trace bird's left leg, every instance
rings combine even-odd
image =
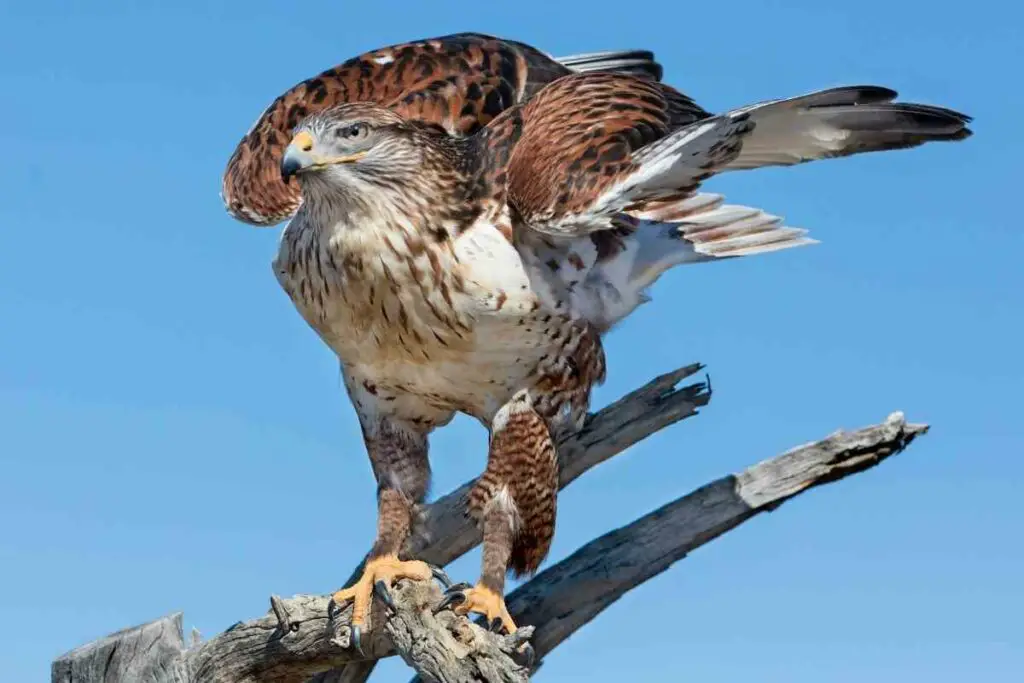
[[[367,558],[363,572],[354,585],[333,593],[332,600],[337,605],[353,600],[351,624],[353,646],[361,652],[361,636],[374,592],[391,607],[391,600],[388,590],[398,579],[429,580],[434,576],[447,585],[451,584],[442,570],[420,561],[398,559],[410,535],[417,505],[425,498],[430,476],[426,435],[402,423],[381,419],[374,424],[364,426],[364,437],[378,485],[378,518],[376,539]]]
[[[452,604],[456,613],[463,614],[474,612],[484,614],[492,631],[504,629],[513,634],[518,628],[507,610],[504,599],[505,575],[511,569],[517,576],[533,573],[547,555],[554,533],[558,479],[558,464],[555,450],[546,421],[534,409],[528,393],[522,390],[500,409],[493,420],[487,468],[470,493],[469,511],[484,531],[481,575],[477,585],[460,584],[449,589],[438,610]]]

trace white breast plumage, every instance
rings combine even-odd
[[[566,335],[561,332],[566,322],[546,305],[550,292],[536,292],[526,263],[501,231],[491,223],[479,222],[450,241],[428,243],[417,235],[414,240],[395,237],[398,233],[367,226],[336,225],[325,235],[303,222],[301,212],[285,230],[274,265],[279,281],[304,317],[338,355],[348,372],[368,379],[378,389],[425,396],[435,406],[489,416],[537,368],[539,363]]]

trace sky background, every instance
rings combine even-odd
[[[295,83],[368,48],[470,29],[527,41],[555,55],[636,46],[655,50],[669,81],[714,110],[841,84],[876,83],[897,88],[905,98],[956,107],[977,117],[969,142],[716,177],[706,188],[782,215],[823,241],[819,246],[671,272],[654,289],[655,300],[608,338],[609,379],[595,394],[598,408],[658,374],[693,361],[706,362],[716,390],[709,408],[589,473],[562,494],[550,566],[587,541],[724,474],[834,431],[878,422],[895,409],[934,428],[905,453],[864,474],[812,492],[714,542],[624,598],[548,657],[538,681],[659,680],[801,682],[1012,681],[1024,670],[1023,430],[1021,424],[1024,229],[1021,220],[1020,121],[1024,92],[1005,71],[1020,73],[1024,9],[1007,3],[821,2],[640,3],[570,2],[469,3],[231,2],[4,2],[0,6],[0,188],[0,586],[0,680],[47,681],[54,656],[100,636],[178,610],[207,637],[266,611],[270,593],[328,592],[340,586],[373,539],[375,486],[333,358],[293,309],[269,270],[281,228],[259,230],[229,219],[219,200],[220,174],[236,143],[270,100]],[[483,471],[486,439],[483,429],[461,418],[432,440],[436,495]],[[456,580],[476,580],[479,554],[475,551],[449,567]],[[407,681],[409,671],[396,659],[380,666],[374,680]]]

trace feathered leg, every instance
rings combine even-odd
[[[505,576],[510,569],[518,576],[529,574],[536,570],[548,553],[555,528],[558,467],[556,452],[545,420],[536,412],[526,391],[520,391],[493,418],[487,468],[470,493],[469,512],[483,529],[483,552],[480,581],[473,587],[463,584],[450,588],[439,609],[452,604],[459,615],[474,612],[484,614],[492,630],[506,629],[510,634],[518,630],[504,603]]]
[[[362,653],[361,636],[374,592],[389,606],[391,601],[388,590],[398,579],[429,580],[436,577],[447,587],[450,583],[443,571],[424,562],[399,560],[399,555],[410,535],[416,507],[425,498],[430,476],[426,435],[395,422],[382,420],[372,425],[364,425],[364,437],[378,485],[378,518],[376,539],[369,554],[361,577],[351,586],[333,594],[332,599],[337,606],[350,600],[354,602],[351,623],[353,647]]]

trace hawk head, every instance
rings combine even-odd
[[[407,184],[414,181],[421,174],[429,144],[425,144],[423,130],[389,109],[366,103],[338,105],[309,117],[300,123],[282,157],[280,168],[282,178],[287,184],[294,176],[299,180],[304,195],[323,191],[380,189],[390,187],[407,191]]]

